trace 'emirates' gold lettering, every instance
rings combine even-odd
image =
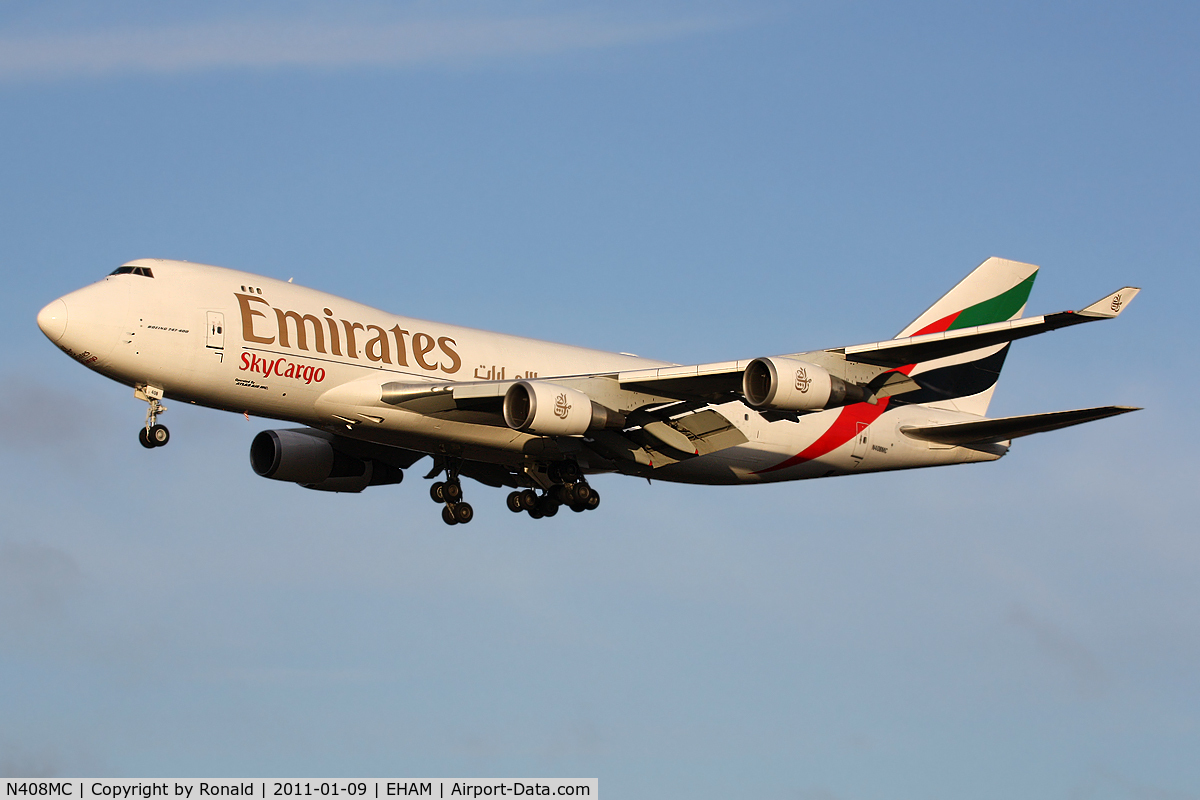
[[[346,337],[346,347],[347,355],[354,358],[358,358],[358,353],[354,331],[357,330],[364,330],[364,326],[359,323],[354,323],[344,320],[342,322],[345,329]]]
[[[311,323],[315,348],[317,352],[325,353],[325,338],[320,319],[310,314],[301,315],[297,312],[274,309],[278,323],[278,336],[280,347],[290,347],[288,320],[295,321],[297,346],[300,350],[308,350],[308,331],[306,323]]]
[[[397,325],[387,330],[378,325],[336,319],[331,309],[323,308],[324,319],[311,314],[274,308],[262,297],[234,292],[239,304],[243,339],[247,343],[268,345],[278,343],[279,347],[342,357],[342,336],[344,332],[345,356],[358,359],[361,351],[371,362],[409,367],[409,343],[413,360],[421,369],[454,374],[460,370],[462,362],[455,339],[419,331],[411,332]],[[356,331],[362,331],[367,338],[360,352]],[[262,304],[262,310],[253,304]]]
[[[235,293],[240,305],[243,337],[244,341],[265,344],[274,344],[274,337],[267,338],[256,335],[254,331],[254,317],[260,317],[266,318],[266,314],[259,310],[250,307],[250,301],[261,303],[270,307],[268,303],[262,298],[239,293]]]
[[[433,337],[425,333],[418,332],[413,334],[412,343],[414,359],[421,368],[428,370],[433,370],[437,369],[437,364],[430,364],[425,361],[425,356],[434,348],[434,341]]]

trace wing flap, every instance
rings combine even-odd
[[[923,426],[901,426],[900,432],[912,438],[935,443],[959,446],[1000,442],[1038,433],[1059,429],[1139,410],[1135,407],[1107,406],[1009,417],[943,425]]]

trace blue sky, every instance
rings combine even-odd
[[[0,775],[598,777],[606,797],[794,797],[810,800],[913,797],[1200,798],[1200,551],[1191,504],[1200,485],[1194,454],[1200,97],[1197,11],[1186,3],[438,3],[342,5],[317,3],[0,4],[0,264],[6,283],[0,404]],[[1127,283],[1145,289],[1122,319],[1015,344],[991,409],[998,416],[1103,404],[1145,405],[1140,413],[1020,441],[996,464],[763,487],[705,489],[600,477],[601,510],[536,522],[506,512],[501,491],[469,486],[476,522],[449,530],[426,495],[422,461],[400,486],[329,496],[257,478],[246,463],[251,436],[271,423],[177,405],[167,415],[172,445],[147,453],[134,440],[145,406],[56,351],[33,323],[41,305],[140,256],[180,258],[257,271],[410,315],[691,363],[841,345],[888,338],[988,255],[1042,264],[1030,313],[1078,308]]]

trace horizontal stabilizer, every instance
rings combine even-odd
[[[902,426],[900,431],[911,438],[948,445],[966,445],[1001,442],[1037,433],[1058,429],[1139,410],[1135,407],[1109,406],[1001,418],[933,426]]]

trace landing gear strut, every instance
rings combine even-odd
[[[448,525],[465,524],[470,522],[473,518],[473,509],[471,505],[462,500],[463,494],[461,483],[459,479],[457,462],[447,459],[445,470],[446,474],[446,482],[438,481],[431,485],[430,490],[431,499],[436,503],[444,504],[442,511],[442,519]]]
[[[166,409],[160,402],[163,395],[162,389],[147,386],[143,388],[135,389],[135,397],[144,400],[148,403],[146,422],[143,428],[139,432],[138,438],[142,446],[149,449],[166,445],[170,437],[168,429],[156,421],[159,414],[165,413]]]

